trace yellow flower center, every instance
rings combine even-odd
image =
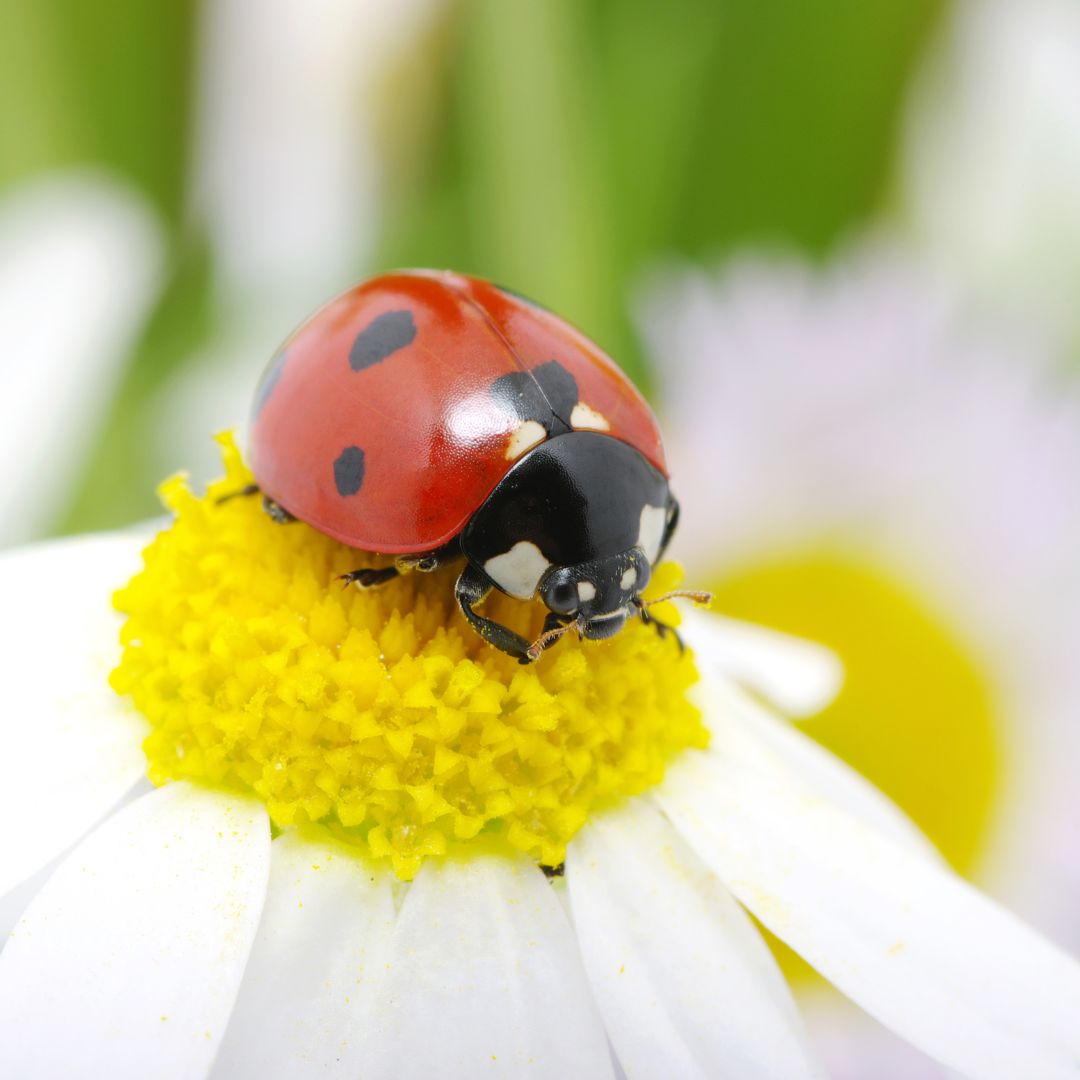
[[[839,553],[811,552],[746,568],[715,583],[717,609],[821,642],[834,650],[845,663],[846,677],[842,692],[829,707],[799,727],[849,763],[898,803],[918,824],[958,872],[973,873],[990,832],[1001,787],[1002,752],[1001,721],[993,694],[977,663],[931,606],[875,569]],[[789,975],[806,969],[781,949]]]
[[[360,566],[388,563],[343,546],[301,523],[276,525],[250,497],[216,502],[252,482],[230,437],[221,437],[226,476],[198,499],[178,477],[162,485],[162,496],[176,520],[146,548],[145,567],[114,599],[125,620],[122,659],[111,680],[118,693],[129,695],[153,727],[144,744],[150,779],[157,784],[180,778],[251,791],[264,801],[275,827],[321,824],[410,880],[425,858],[468,844],[525,852],[547,867],[562,863],[566,845],[594,809],[657,784],[670,757],[685,747],[706,745],[707,734],[685,691],[698,678],[691,655],[636,621],[608,643],[566,639],[527,668],[485,644],[467,625],[453,602],[453,570],[409,574],[377,590],[343,589],[335,578]],[[543,610],[499,595],[489,598],[484,611],[532,640],[543,622]],[[656,595],[676,585],[679,571],[670,564],[658,568],[649,591]],[[675,610],[652,609],[664,622],[678,622]]]

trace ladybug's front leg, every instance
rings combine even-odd
[[[464,615],[474,629],[489,643],[503,652],[515,657],[523,664],[530,663],[529,642],[513,631],[503,625],[479,615],[473,609],[487,597],[492,589],[491,582],[471,565],[467,564],[458,579],[455,588],[455,596]]]
[[[656,560],[657,564],[662,559],[679,523],[679,504],[675,497],[669,493],[668,500],[667,520]]]
[[[681,636],[675,628],[659,620],[648,612],[647,607],[636,597],[634,602],[642,622],[653,627],[662,639],[666,639],[669,635],[673,637],[679,648],[680,653],[685,652],[685,644]]]

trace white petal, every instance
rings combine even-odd
[[[742,753],[760,770],[773,772],[782,777],[792,775],[807,789],[913,850],[940,863],[942,856],[913,821],[891,800],[860,774],[788,722],[772,714],[736,687],[721,678],[704,676],[698,688],[698,696],[713,733],[711,752],[723,754]]]
[[[369,1046],[370,1055],[365,1076],[397,1080],[519,1076],[604,1078],[613,1075],[602,1023],[591,999],[574,936],[552,887],[534,865],[498,857],[475,857],[466,862],[427,863],[412,884],[399,915],[387,961],[387,977],[379,995]]]
[[[358,1077],[365,1074],[364,1033],[370,1002],[394,919],[393,898],[387,874],[373,871],[340,847],[289,832],[272,842],[269,888],[261,922],[227,1034],[215,1064],[214,1075],[225,1080],[244,1078]]]
[[[684,613],[683,626],[687,642],[694,650],[703,669],[723,673],[759,693],[783,712],[797,718],[811,716],[827,706],[837,695],[845,678],[841,660],[825,646],[774,630],[711,613],[689,610]]]
[[[961,1074],[942,1065],[887,1028],[839,994],[810,992],[800,996],[800,1004],[814,1049],[819,1055],[831,1080],[960,1080]]]
[[[1,953],[14,927],[18,924],[34,898],[41,890],[52,875],[74,848],[74,843],[0,898],[0,951]],[[118,809],[154,790],[153,785],[145,778],[136,783],[123,797],[110,813],[114,813]]]
[[[9,465],[0,494],[0,547],[28,539],[46,528],[64,503],[132,345],[158,289],[163,250],[161,226],[136,191],[98,175],[73,173],[34,181],[0,203],[0,326],[4,327],[5,361],[0,364],[0,460]]]
[[[0,897],[70,847],[125,795],[146,769],[141,747],[146,725],[111,689],[106,680],[119,655],[119,617],[111,606],[111,593],[140,567],[141,535],[106,534],[36,545],[0,555],[0,595],[4,596],[5,616],[0,625],[0,651],[8,676],[0,722],[4,750],[0,758]]]
[[[32,900],[46,883],[61,861],[62,856],[46,864],[46,865],[0,898],[0,953],[2,953],[12,930],[20,920]]]
[[[568,852],[566,878],[583,958],[612,1043],[625,1073],[634,1078],[773,1078],[785,1080],[823,1075],[813,1061],[790,992],[765,943],[745,913],[657,811],[644,800],[634,799],[615,811],[597,816],[573,841]]]
[[[266,888],[269,859],[269,831],[265,811],[258,803],[177,783],[147,794],[108,820],[68,857],[31,904],[0,956],[0,1076],[21,1077],[92,1076],[164,1080],[205,1075],[224,1033],[258,923]]]
[[[1080,967],[957,876],[879,833],[782,775],[760,769],[742,755],[688,752],[670,769],[657,798],[696,851],[750,911],[866,1011],[938,1060],[976,1078],[1038,1076],[1042,1080],[1080,1076]]]

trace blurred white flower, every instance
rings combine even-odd
[[[965,0],[950,7],[943,36],[914,92],[902,162],[902,208],[925,251],[995,308],[1013,309],[1066,339],[1074,347],[1080,346],[1080,135],[1080,6],[1073,0]]]
[[[0,558],[0,586],[17,621],[0,645],[21,676],[0,725],[0,907],[15,924],[0,953],[0,1074],[5,1076],[306,1077],[470,1078],[478,1075],[598,1078],[625,1075],[788,1080],[821,1076],[788,989],[740,903],[814,962],[849,996],[908,1038],[972,1077],[1077,1077],[1080,1045],[1073,1004],[1080,996],[1080,968],[946,870],[904,816],[868,784],[729,682],[722,668],[731,655],[759,693],[776,689],[808,711],[835,685],[836,664],[816,646],[697,615],[685,627],[704,667],[702,706],[714,736],[709,750],[682,753],[658,789],[595,817],[569,845],[564,884],[551,885],[531,862],[492,855],[429,861],[408,887],[327,843],[290,829],[272,840],[265,808],[256,801],[179,782],[139,793],[141,722],[104,682],[117,653],[109,590],[136,568],[143,537],[130,534],[84,538],[28,548]]]
[[[376,143],[378,114],[392,105],[382,94],[387,73],[443,8],[443,0],[252,0],[223,0],[203,6],[193,187],[196,214],[206,226],[214,259],[221,325],[214,339],[161,388],[151,408],[159,419],[154,424],[165,460],[183,463],[199,479],[212,475],[217,465],[205,432],[244,424],[257,378],[277,347],[302,317],[361,273],[376,239],[384,169]]]
[[[242,308],[251,303],[267,307],[282,298],[302,313],[337,292],[361,267],[375,239],[380,170],[374,144],[380,82],[396,57],[414,38],[443,0],[396,0],[392,5],[373,0],[221,0],[203,9],[194,188],[198,211],[205,217],[226,306]]]
[[[0,320],[7,344],[0,365],[0,461],[5,463],[5,479],[0,492],[0,547],[41,534],[68,502],[102,418],[162,283],[163,239],[160,225],[146,204],[131,189],[100,174],[71,173],[35,178],[0,201]]]
[[[719,275],[672,273],[646,295],[643,326],[663,380],[664,416],[675,487],[685,509],[676,547],[695,583],[720,585],[720,610],[729,599],[747,603],[733,613],[815,636],[841,652],[855,696],[845,711],[827,712],[818,730],[876,768],[875,776],[977,880],[1070,949],[1080,949],[1080,792],[1075,779],[1080,760],[1080,560],[1080,395],[1055,375],[1054,357],[990,324],[972,325],[959,304],[925,269],[886,249],[867,249],[822,272],[792,261],[746,259]],[[839,1076],[923,1075],[856,1060],[851,1047],[864,1036],[844,1030],[829,1057]],[[836,617],[847,620],[847,637],[831,641],[827,629]],[[867,584],[866,567],[891,584],[887,593]],[[956,818],[965,819],[967,840],[956,839]],[[897,714],[898,725],[878,728],[884,715]],[[988,797],[982,810],[964,803]]]

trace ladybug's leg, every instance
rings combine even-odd
[[[238,497],[249,497],[260,493],[260,487],[256,484],[252,483],[238,490],[219,496],[215,501],[215,505],[222,505]]]
[[[338,580],[342,582],[344,587],[355,583],[362,589],[374,588],[383,585],[399,576],[399,571],[395,565],[384,568],[362,568],[339,576]]]
[[[279,524],[286,524],[295,521],[296,517],[279,504],[264,494],[262,501],[264,510],[272,520]],[[252,483],[236,491],[220,496],[216,499],[216,504],[221,505],[228,502],[237,497],[248,497],[260,494],[261,490],[258,484]]]
[[[282,506],[268,496],[264,495],[262,501],[264,510],[273,521],[278,524],[288,524],[296,521],[298,519]]]
[[[400,574],[416,571],[427,573],[435,571],[446,560],[443,554],[443,548],[438,551],[418,556],[401,556],[395,559],[395,567]]]
[[[635,597],[634,602],[637,607],[642,622],[653,627],[662,639],[672,636],[678,645],[680,653],[685,651],[685,645],[681,637],[675,628],[657,619],[650,614],[646,606]],[[673,494],[669,499],[669,507],[668,516],[656,561],[658,563],[662,558],[675,532],[679,518],[679,505]]]
[[[639,599],[635,598],[634,602],[637,607],[642,622],[653,627],[662,639],[666,639],[670,635],[678,645],[680,653],[685,652],[685,644],[681,636],[675,628],[659,620],[648,612],[647,607],[642,604]]]
[[[341,575],[338,579],[346,586],[355,583],[364,589],[381,586],[401,575],[413,571],[432,572],[445,562],[459,554],[459,550],[448,545],[435,551],[415,556],[399,556],[392,566],[383,568],[363,568]]]
[[[465,617],[480,636],[494,647],[516,658],[523,664],[531,662],[529,655],[529,642],[510,629],[494,621],[478,615],[473,609],[486,598],[492,589],[491,583],[478,571],[471,564],[467,564],[458,579],[455,588],[455,596]]]
[[[264,510],[277,524],[286,524],[295,521],[296,517],[279,504],[264,494],[262,501]],[[218,506],[228,502],[237,497],[248,497],[260,494],[261,489],[258,484],[252,483],[242,488],[218,497],[215,501]]]
[[[673,495],[669,495],[668,515],[658,554],[656,559],[656,563],[660,562],[674,534],[678,524],[680,511],[679,504]]]

